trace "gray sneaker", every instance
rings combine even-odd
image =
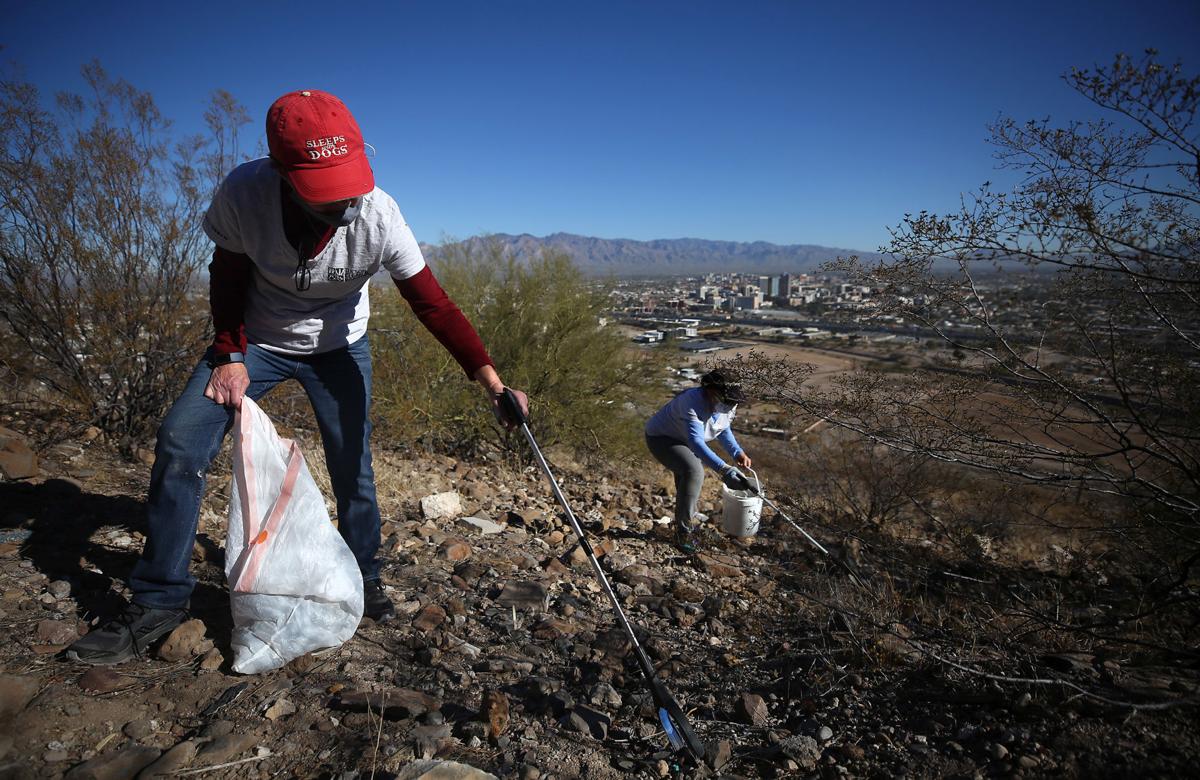
[[[120,664],[141,656],[155,641],[168,633],[187,619],[188,609],[158,609],[130,603],[123,612],[109,620],[72,644],[65,652],[66,659],[90,665],[111,665]]]

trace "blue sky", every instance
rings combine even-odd
[[[949,209],[985,180],[1004,181],[991,157],[986,126],[999,116],[1089,118],[1095,111],[1058,78],[1071,67],[1109,63],[1115,53],[1157,48],[1168,61],[1183,57],[1189,73],[1200,71],[1200,2],[838,2],[504,2],[430,2],[348,3],[269,0],[195,3],[129,2],[110,5],[69,1],[6,3],[0,57],[47,92],[81,89],[79,66],[95,58],[110,72],[150,92],[182,131],[195,130],[211,90],[228,89],[249,109],[258,139],[267,107],[277,95],[297,88],[324,88],[345,99],[378,153],[373,163],[379,184],[396,198],[420,240],[428,242],[486,232],[569,232],[612,238],[700,238],[876,249],[906,211]]]

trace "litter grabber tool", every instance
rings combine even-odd
[[[786,513],[767,497],[762,489],[761,484],[754,470],[747,468],[755,478],[755,484],[748,484],[747,490],[755,494],[796,529],[817,549],[832,560],[844,570],[858,586],[866,590],[867,586],[846,562],[835,556],[831,553]]]
[[[620,604],[619,600],[584,534],[582,527],[572,510],[529,428],[527,419],[513,393],[506,388],[500,399],[501,407],[510,420],[518,421],[539,465],[547,477],[555,497],[562,508],[598,580],[611,603],[618,621],[631,643],[634,655],[658,710],[658,717],[673,749],[677,751],[683,749],[698,761],[702,761],[706,753],[705,745],[693,731],[682,708],[669,690],[657,677],[651,661],[639,642]]]

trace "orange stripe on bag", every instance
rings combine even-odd
[[[268,548],[265,543],[268,538],[276,535],[292,496],[301,466],[304,461],[303,456],[295,442],[291,440],[289,451],[287,470],[280,492],[261,530],[247,550],[248,555],[244,567],[232,589],[238,592],[252,592],[265,558]]]

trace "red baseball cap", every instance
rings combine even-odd
[[[305,200],[315,204],[357,198],[374,189],[374,177],[365,153],[361,130],[347,107],[335,96],[319,90],[304,90],[287,93],[273,103],[267,114],[266,131],[270,155],[296,191]]]

